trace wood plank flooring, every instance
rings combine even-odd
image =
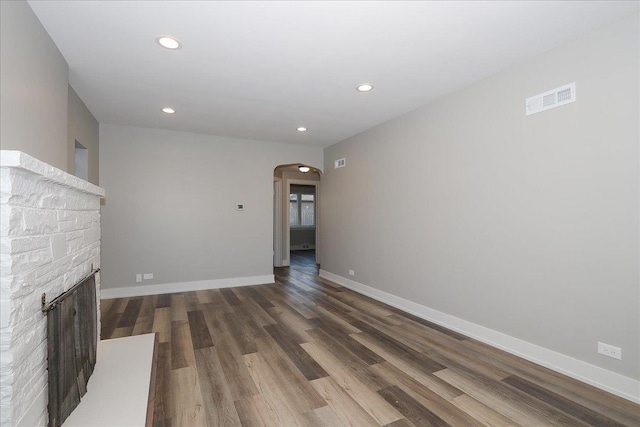
[[[356,293],[318,277],[313,251],[292,254],[292,267],[276,269],[276,284],[108,300],[102,300],[102,339],[156,332],[159,340],[154,419],[155,426],[466,426],[640,426],[640,406],[602,391]]]

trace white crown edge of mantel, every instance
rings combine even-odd
[[[41,177],[41,178],[78,191],[101,197],[105,197],[105,190],[102,188],[37,159],[23,152],[15,150],[0,150],[0,168],[13,168],[23,170]]]

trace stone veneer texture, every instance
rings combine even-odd
[[[46,293],[48,301],[70,288],[95,268],[100,268],[100,198],[104,196],[104,190],[37,160],[21,152],[0,150],[0,237],[1,241],[0,280],[0,424],[4,426],[17,425],[46,426],[48,420],[47,407],[46,315],[41,312],[41,294]],[[96,278],[97,293],[99,301],[100,279],[98,274]]]

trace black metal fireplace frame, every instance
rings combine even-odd
[[[46,293],[41,294],[41,311],[45,314],[52,310],[68,296],[72,293],[88,279],[100,272],[100,268],[91,270],[93,271],[83,278],[76,284],[69,289],[58,296],[48,303],[46,301]]]

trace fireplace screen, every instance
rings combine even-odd
[[[97,334],[97,315],[95,277],[95,272],[50,303],[45,304],[43,294],[43,311],[47,311],[48,361],[49,427],[59,427],[76,407],[86,392],[89,378],[93,372],[96,360]]]

